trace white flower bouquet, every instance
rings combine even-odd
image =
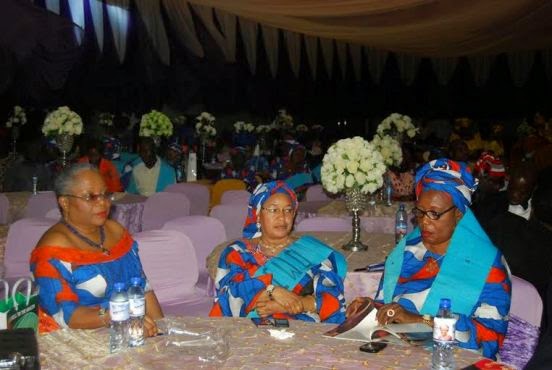
[[[98,123],[103,126],[107,126],[109,127],[113,126],[114,114],[113,114],[106,112],[102,112],[104,113],[100,113],[98,119]]]
[[[309,130],[309,128],[304,124],[300,124],[296,126],[296,131],[299,132],[308,132]]]
[[[388,135],[395,136],[397,133],[399,136],[406,135],[411,138],[412,138],[418,133],[418,129],[414,126],[410,117],[406,115],[402,115],[398,113],[392,113],[379,124],[377,128],[377,134],[381,136]]]
[[[382,156],[384,162],[386,166],[399,166],[402,162],[403,159],[401,146],[399,142],[390,136],[388,135],[383,136],[375,135],[371,142],[375,148],[375,149],[379,151]]]
[[[383,178],[386,168],[381,154],[373,145],[361,137],[357,137],[344,139],[338,141],[330,147],[324,157],[321,172],[321,178],[323,187],[328,191],[332,193],[337,193],[349,189],[357,188],[364,194],[373,193],[383,186]]]
[[[293,121],[293,117],[287,113],[286,109],[279,109],[278,114],[273,122],[273,126],[277,128],[289,128],[293,127],[294,123]]]
[[[25,111],[21,106],[15,105],[17,106],[14,106],[12,115],[10,116],[5,125],[7,128],[18,127],[22,126],[22,125],[26,124],[27,120]]]
[[[154,110],[146,114],[141,117],[140,125],[139,136],[146,137],[152,137],[171,136],[173,132],[173,126],[171,120],[164,113]]]
[[[251,123],[246,123],[242,121],[238,121],[234,123],[234,128],[236,133],[251,133],[255,131],[255,126]]]
[[[269,132],[273,128],[269,125],[260,125],[256,127],[256,132],[259,134],[265,134]]]
[[[217,134],[217,130],[214,126],[215,120],[214,116],[207,112],[203,112],[198,116],[196,117],[196,121],[195,129],[197,134],[203,138],[213,137]]]
[[[83,128],[83,123],[81,117],[67,106],[63,106],[48,114],[42,127],[42,131],[45,136],[50,137],[63,134],[74,135],[81,135]]]

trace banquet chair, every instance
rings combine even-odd
[[[214,184],[212,189],[211,208],[221,203],[221,199],[222,195],[225,191],[232,190],[246,190],[246,185],[244,181],[236,179],[221,179]]]
[[[10,204],[8,199],[4,194],[0,193],[0,224],[8,224],[8,216],[9,206]]]
[[[50,227],[54,225],[57,221],[53,219],[41,218],[23,218],[11,224],[8,231],[4,259],[4,263],[6,268],[5,275],[6,278],[14,278],[30,276],[30,271],[29,262],[31,253],[42,236]]]
[[[247,216],[248,204],[219,204],[211,209],[210,216],[221,221],[225,228],[226,234],[228,240],[234,240],[242,237],[243,227]]]
[[[306,191],[305,197],[305,201],[330,201],[331,199],[324,191],[323,186],[319,184],[314,184],[316,185],[309,186]]]
[[[303,232],[319,231],[338,232],[351,231],[352,226],[352,222],[350,217],[345,218],[339,217],[313,217],[304,219],[297,224],[294,231]]]
[[[206,216],[208,215],[210,198],[210,191],[208,187],[202,184],[194,183],[175,183],[177,184],[172,184],[166,187],[164,191],[167,192],[171,192],[182,193],[186,195],[190,201],[190,215],[197,215]]]
[[[375,233],[394,234],[395,230],[395,219],[392,217],[377,217],[373,216],[365,217],[364,216],[360,218],[360,223],[361,229],[369,233]]]
[[[192,216],[179,217],[164,224],[163,230],[174,230],[182,232],[191,239],[196,255],[199,272],[199,276],[197,286],[205,290],[209,293],[212,289],[212,282],[210,279],[207,267],[207,258],[214,248],[227,240],[226,231],[224,225],[216,218],[205,216]]]
[[[532,356],[536,348],[538,341],[543,309],[543,302],[536,288],[529,282],[513,275],[511,278],[512,287],[510,311],[510,318],[508,328],[503,345],[499,352],[501,361],[516,366],[516,368],[523,369]]]
[[[186,194],[170,192],[159,192],[151,195],[145,202],[142,217],[142,231],[157,229],[159,229],[168,221],[176,218],[190,215],[190,201]]]
[[[48,212],[53,209],[57,209],[58,207],[57,199],[55,193],[52,191],[46,191],[44,192],[40,192],[35,195],[31,195],[28,200],[25,210],[24,215],[25,218],[40,218],[45,217]]]
[[[58,220],[61,219],[61,215],[62,216],[60,211],[59,208],[55,208],[48,211],[44,217],[50,219]]]
[[[229,191],[225,191],[222,195],[220,204],[248,204],[251,193],[245,190],[227,190]]]
[[[152,287],[165,314],[207,317],[213,302],[212,298],[207,297],[206,292],[196,287],[198,276],[198,266],[194,248],[190,239],[182,232],[167,229],[165,230],[151,230],[138,233],[133,236],[139,246],[140,256],[143,268],[149,283]]]

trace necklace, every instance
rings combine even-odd
[[[429,272],[433,272],[437,271],[440,267],[438,263],[446,254],[444,254],[442,255],[436,259],[432,258],[434,257],[429,257],[431,258],[428,263],[427,268],[427,269]]]
[[[105,241],[105,230],[103,226],[100,227],[100,242],[98,243],[95,242],[90,239],[81,233],[73,226],[63,219],[61,222],[76,236],[91,246],[100,249],[104,254],[108,255],[110,254],[109,250],[104,247],[103,245]]]
[[[287,237],[284,243],[274,245],[270,245],[266,244],[261,237],[258,242],[257,249],[259,252],[266,256],[271,255],[269,256],[273,256],[277,254],[284,248],[289,244],[291,238]]]

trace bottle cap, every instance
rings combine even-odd
[[[135,277],[131,278],[131,285],[136,286],[141,285],[142,281],[142,278],[140,277]]]
[[[399,205],[399,209],[402,210],[406,209],[405,208],[405,204],[404,203],[400,203]]]
[[[443,298],[441,299],[440,300],[440,308],[450,308],[451,306],[451,300],[447,298]]]
[[[125,290],[125,283],[119,282],[118,282],[114,284],[114,290],[116,291],[120,291]]]

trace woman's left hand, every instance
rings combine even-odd
[[[282,313],[286,312],[283,306],[277,302],[273,300],[261,300],[263,301],[258,300],[256,305],[255,308],[256,311],[259,316],[264,318],[265,317],[272,315],[276,313]]]
[[[383,325],[390,323],[414,323],[421,322],[421,316],[417,314],[412,313],[405,309],[398,303],[391,303],[382,306],[379,308],[376,316],[379,323]]]
[[[144,319],[144,333],[145,337],[152,337],[157,335],[158,334],[158,330],[157,326],[155,322],[152,318],[145,314]]]

